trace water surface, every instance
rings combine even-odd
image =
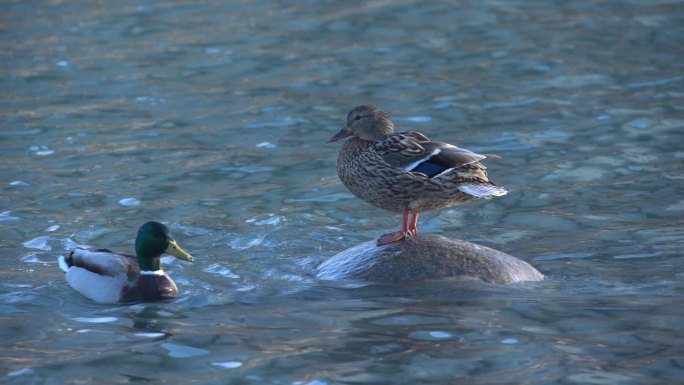
[[[5,384],[79,383],[324,384],[532,383],[587,384],[674,383],[684,378],[684,263],[680,255],[684,245],[684,110],[684,13],[679,1],[498,2],[336,1],[278,2],[38,2],[4,1],[0,15],[0,196],[0,377]],[[412,130],[480,152],[503,156],[487,163],[491,178],[511,191],[508,196],[422,215],[421,230],[491,246],[530,262],[548,277],[544,282],[500,287],[469,281],[421,282],[403,286],[316,281],[314,266],[338,252],[397,228],[401,218],[361,203],[343,187],[334,173],[338,145],[324,142],[343,125],[349,108],[371,101],[391,113],[399,130]],[[79,244],[131,252],[136,227],[151,219],[166,222],[181,245],[197,258],[193,265],[165,258],[162,265],[180,286],[182,296],[170,302],[115,306],[95,304],[69,289],[55,259]]]

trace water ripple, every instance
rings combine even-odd
[[[136,206],[140,204],[141,202],[139,199],[135,198],[125,198],[120,200],[119,199],[118,203],[123,206]]]
[[[196,348],[184,345],[180,345],[166,342],[159,345],[163,348],[169,352],[169,356],[173,358],[186,358],[200,356],[204,355],[209,354],[208,350]]]
[[[118,318],[114,317],[76,317],[78,318],[73,318],[74,321],[86,323],[110,323],[114,322],[118,320]]]
[[[0,214],[0,222],[4,221],[17,220],[21,218],[14,216],[12,216],[10,215],[11,211],[5,211],[1,213]]]
[[[248,249],[255,246],[260,245],[264,240],[266,236],[264,235],[254,237],[250,236],[244,237],[240,236],[230,241],[228,244],[232,249],[241,250]]]
[[[350,199],[355,197],[349,193],[335,193],[311,198],[295,199],[291,199],[288,201],[295,202],[319,202],[326,203],[333,202],[344,199]]]
[[[234,369],[243,366],[242,362],[236,361],[228,361],[224,362],[212,362],[211,364],[215,366],[224,368],[229,369]]]
[[[24,368],[19,370],[18,370],[7,373],[7,376],[11,377],[15,377],[29,375],[34,375],[35,373],[33,369],[31,368]]]
[[[213,264],[208,267],[202,270],[206,272],[227,278],[231,278],[235,279],[240,278],[240,276],[234,273],[229,269],[219,264]]]
[[[46,146],[40,146],[34,145],[29,148],[29,151],[33,154],[39,156],[45,156],[54,154],[55,151],[54,151],[50,149]]]
[[[27,248],[43,250],[44,251],[48,251],[52,250],[52,247],[47,243],[52,239],[48,236],[40,236],[38,237],[33,239],[25,242],[24,241],[23,246]]]

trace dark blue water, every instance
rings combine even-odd
[[[0,382],[14,384],[123,383],[277,384],[310,385],[354,384],[537,383],[580,384],[678,383],[684,379],[684,263],[681,251],[684,246],[684,9],[679,1],[465,2],[371,1],[246,2],[5,2],[0,5]],[[491,179],[511,191],[508,196],[421,215],[421,230],[487,245],[527,260],[547,276],[546,281],[505,287],[462,281],[424,282],[399,286],[317,281],[312,274],[316,265],[335,253],[398,228],[400,217],[368,206],[352,196],[337,179],[334,162],[340,146],[324,142],[344,124],[347,110],[361,103],[375,103],[391,114],[398,130],[413,130],[475,151],[503,156],[487,163]],[[95,304],[69,289],[55,259],[79,244],[131,252],[137,226],[152,219],[166,222],[182,246],[197,258],[193,265],[164,258],[163,266],[179,285],[182,296],[171,302],[116,306]]]

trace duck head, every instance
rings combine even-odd
[[[393,124],[388,114],[376,106],[372,105],[361,105],[354,108],[348,113],[346,126],[327,141],[334,142],[349,136],[355,137],[367,141],[378,141],[385,140],[388,135],[394,133]]]
[[[139,228],[135,243],[136,254],[141,270],[160,270],[159,260],[162,254],[166,253],[185,261],[191,262],[195,259],[191,255],[184,251],[170,235],[168,228],[164,225],[158,222],[147,222]]]

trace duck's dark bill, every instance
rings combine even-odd
[[[337,133],[328,140],[328,143],[337,141],[341,139],[352,135],[352,132],[346,127],[344,127]]]

